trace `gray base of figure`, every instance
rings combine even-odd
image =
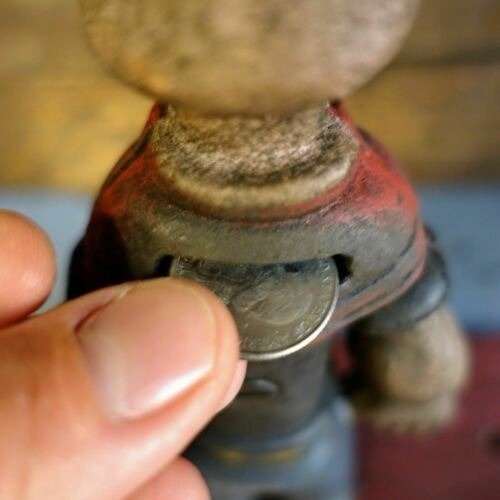
[[[279,439],[266,439],[243,443],[220,442],[215,436],[202,435],[185,455],[199,467],[209,486],[213,500],[353,500],[355,496],[355,477],[354,458],[355,442],[352,412],[347,403],[341,398],[336,398],[335,401],[316,414],[302,429]]]

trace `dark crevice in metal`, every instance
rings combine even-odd
[[[353,269],[353,261],[352,257],[342,254],[338,254],[332,257],[336,265],[339,278],[339,282],[341,285],[347,282],[352,277]]]
[[[170,271],[173,259],[173,257],[168,255],[159,259],[159,260],[156,265],[155,270],[154,277],[165,277],[170,275]]]

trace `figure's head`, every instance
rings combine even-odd
[[[189,107],[205,113],[259,115],[270,113],[286,114],[326,100],[344,97],[366,82],[390,60],[397,51],[412,22],[418,0],[117,0],[81,0],[89,40],[101,59],[119,76],[161,100]]]

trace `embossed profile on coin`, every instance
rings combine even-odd
[[[327,259],[297,263],[260,266],[256,265],[227,264],[184,258],[175,258],[171,268],[171,275],[192,279],[206,286],[219,296],[232,312],[238,327],[240,337],[242,357],[249,360],[272,360],[291,354],[306,346],[320,334],[333,313],[338,294],[338,274],[333,260]]]

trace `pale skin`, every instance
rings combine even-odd
[[[242,383],[246,367],[239,359],[237,331],[230,314],[221,302],[206,289],[186,281],[166,279],[145,283],[128,284],[96,292],[41,315],[32,314],[50,293],[55,273],[55,255],[49,240],[37,226],[18,214],[0,210],[0,443],[0,498],[29,500],[46,499],[98,500],[131,499],[205,500],[209,498],[207,487],[197,469],[179,455],[211,418],[234,398]]]

